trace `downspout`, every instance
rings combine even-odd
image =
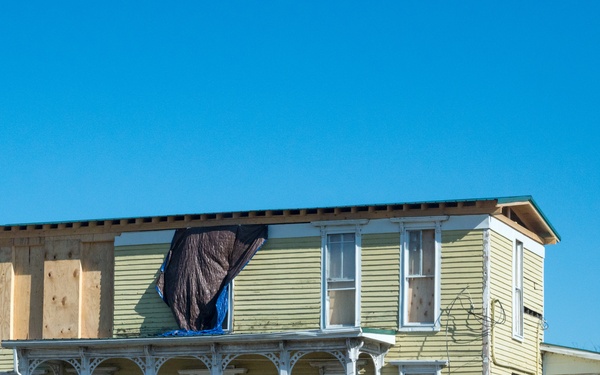
[[[495,306],[497,302],[501,302],[499,300],[494,298],[492,301],[491,310],[491,355],[494,365],[505,368],[513,370],[531,375],[539,375],[539,366],[540,344],[539,335],[540,325],[539,323],[536,332],[536,356],[535,371],[530,371],[514,366],[510,364],[505,364],[500,362],[496,359],[495,352],[494,338],[495,338],[494,332]]]

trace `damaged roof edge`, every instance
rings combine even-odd
[[[552,231],[559,243],[561,240],[561,236],[540,208],[531,195],[524,195],[522,196],[515,196],[503,197],[497,198],[498,204],[505,204],[521,202],[529,202]]]
[[[560,241],[560,236],[530,195],[517,196],[421,201],[396,203],[353,205],[344,205],[309,208],[295,208],[239,211],[208,213],[129,217],[123,218],[63,221],[0,225],[0,233],[30,232],[32,233],[49,229],[66,229],[87,230],[87,227],[95,227],[94,231],[118,228],[119,232],[124,231],[139,230],[143,227],[154,230],[159,229],[171,229],[182,226],[207,225],[223,223],[255,223],[259,221],[269,223],[280,222],[301,222],[303,218],[309,221],[314,220],[316,216],[337,217],[361,216],[363,212],[373,217],[391,217],[397,214],[402,216],[413,215],[426,215],[429,210],[453,210],[453,214],[488,213],[502,205],[512,205],[527,204],[537,213],[538,219],[551,231],[554,238]]]
[[[110,221],[131,220],[161,217],[171,217],[195,215],[229,215],[239,213],[261,212],[274,211],[289,211],[312,210],[345,209],[344,208],[362,207],[366,208],[370,207],[414,205],[431,204],[458,203],[484,201],[497,201],[501,198],[468,198],[466,199],[432,200],[424,201],[416,201],[392,203],[363,204],[351,205],[344,205],[317,207],[289,208],[253,209],[242,211],[208,212],[192,214],[189,213],[183,214],[147,215],[128,217],[99,218],[89,219],[65,220],[21,223],[12,223],[0,224],[0,227],[23,226],[48,225],[54,225],[74,223],[81,223],[103,221]]]

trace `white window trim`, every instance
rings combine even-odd
[[[228,311],[227,318],[223,322],[227,324],[227,328],[222,330],[225,332],[233,332],[233,326],[234,304],[234,280],[230,280],[232,281],[229,283],[228,296]]]
[[[327,237],[329,234],[350,233],[355,233],[355,318],[354,327],[360,327],[361,285],[361,237],[362,227],[367,224],[370,220],[339,220],[335,221],[321,221],[311,222],[312,225],[320,227],[321,237],[321,330],[342,330],[350,328],[344,325],[328,325],[328,319],[329,305],[327,297],[326,267],[327,263],[326,255]]]
[[[524,244],[521,240],[515,239],[513,243],[513,271],[512,294],[513,299],[512,308],[512,330],[513,338],[519,341],[524,341],[524,259]],[[520,288],[521,293],[520,300],[519,299],[515,289]],[[520,314],[515,313],[517,309],[520,309]],[[520,255],[518,250],[520,244]],[[519,272],[519,264],[520,266],[520,275]]]
[[[398,366],[399,375],[408,375],[418,373],[418,374],[425,373],[429,373],[437,375],[442,375],[442,368],[448,365],[448,360],[393,360],[388,362],[392,365]]]
[[[440,331],[441,299],[441,233],[442,221],[448,220],[448,216],[427,216],[425,217],[395,218],[389,219],[393,222],[399,224],[400,238],[400,247],[401,257],[400,266],[400,294],[399,298],[400,304],[399,318],[398,322],[400,331],[414,332],[421,331]],[[433,323],[409,323],[407,316],[407,305],[408,293],[406,293],[408,288],[407,283],[408,265],[406,252],[408,251],[408,231],[415,230],[431,230],[433,228],[435,232],[435,287],[434,310],[435,314]]]

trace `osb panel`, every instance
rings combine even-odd
[[[81,270],[80,257],[81,253],[79,240],[55,240],[46,242],[45,247],[43,309],[43,339],[60,338],[79,338],[79,312],[80,302],[79,298]]]
[[[13,306],[13,256],[13,252],[12,247],[0,247],[0,340],[7,340],[11,339],[11,321],[12,315],[11,306]]]
[[[43,260],[44,252],[42,246],[14,246],[14,285],[13,336],[14,339],[42,339],[43,283],[44,279],[43,270],[44,261]]]
[[[81,262],[82,270],[82,290],[85,291],[82,295],[81,300],[81,338],[106,338],[112,336],[112,322],[114,299],[114,287],[112,281],[114,278],[114,246],[113,242],[100,242],[96,243],[82,243],[82,250]]]

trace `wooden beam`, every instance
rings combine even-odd
[[[63,236],[74,236],[79,237],[83,235],[98,234],[117,235],[124,232],[136,231],[177,229],[187,227],[194,227],[247,224],[264,224],[305,223],[313,221],[367,219],[381,219],[395,217],[420,216],[489,214],[497,212],[496,201],[479,201],[459,202],[455,205],[445,204],[440,204],[436,207],[419,204],[414,205],[406,204],[399,206],[370,206],[352,207],[348,210],[342,209],[328,208],[288,210],[282,211],[281,215],[276,215],[271,211],[271,215],[267,216],[267,211],[253,211],[236,213],[166,216],[155,218],[149,221],[132,218],[99,221],[94,225],[80,226],[79,228],[69,227],[63,224],[40,225],[31,230],[21,226],[0,227],[0,238],[44,237]]]
[[[13,266],[14,262],[14,254],[12,246],[2,246],[0,249],[0,340],[9,340],[13,339],[12,329],[14,298],[14,270]]]
[[[90,242],[82,244],[81,264],[82,268],[82,278],[81,283],[83,292],[81,298],[81,312],[80,316],[81,320],[81,338],[107,338],[112,337],[114,294],[114,244],[111,240],[110,242]]]
[[[541,244],[548,244],[548,241],[526,228],[512,220],[511,220],[502,214],[497,214],[492,216],[499,220],[508,225],[514,229],[526,235],[535,241]]]
[[[14,296],[13,319],[13,335],[14,339],[42,339],[42,333],[43,281],[43,258],[44,252],[42,246],[13,246],[14,256]]]

